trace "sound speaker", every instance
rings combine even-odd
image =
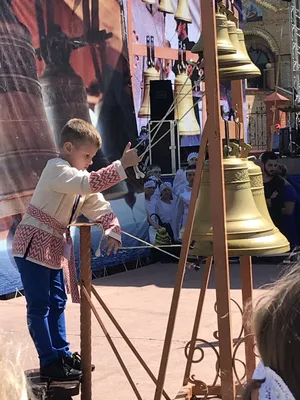
[[[150,81],[150,116],[151,120],[156,121],[162,120],[163,118],[167,120],[174,120],[174,109],[170,112],[168,112],[171,107],[173,103],[173,93],[172,84],[170,80],[157,80],[155,81]]]
[[[175,173],[178,168],[179,168],[180,162],[178,154],[178,138],[177,129],[175,126],[173,133],[170,131],[171,125],[168,121],[162,123],[157,133],[156,132],[159,124],[161,123],[158,121],[151,121],[149,125],[150,125],[150,138],[152,143],[156,143],[159,139],[159,141],[154,147],[150,149],[151,159],[151,164],[158,164],[161,168],[162,174],[170,174]],[[171,139],[173,135],[173,142],[175,147],[172,151],[171,147],[172,143]],[[173,154],[173,164],[175,168],[175,171],[172,171],[172,152]]]

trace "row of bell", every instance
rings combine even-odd
[[[226,209],[226,229],[228,245],[228,256],[261,256],[279,254],[285,253],[290,250],[290,246],[287,240],[274,225],[268,211],[265,199],[263,182],[261,168],[257,165],[247,159],[242,159],[234,157],[229,157],[223,160],[224,170]],[[209,166],[209,161],[205,161],[202,180],[198,198],[195,220],[192,235],[192,240],[196,243],[191,251],[191,255],[204,256],[212,256],[214,251],[212,220],[211,213],[211,188]]]
[[[192,19],[191,14],[189,9],[188,0],[178,0],[178,3],[176,11],[175,11],[172,0],[160,0],[158,6],[158,11],[170,14],[175,14],[175,18],[176,20],[180,20],[188,23],[192,23]],[[150,5],[154,5],[156,4],[156,0],[142,0],[142,3],[143,2]]]
[[[244,35],[242,30],[237,28],[235,22],[227,19],[226,15],[217,12],[216,17],[217,45],[219,76],[221,81],[226,81],[255,78],[261,75],[260,70],[253,64],[249,56],[246,48]],[[203,52],[203,45],[202,36],[200,36],[199,40],[194,46],[191,51],[202,56]]]
[[[195,115],[193,99],[192,83],[189,77],[183,72],[175,77],[174,92],[174,102],[175,120],[178,120],[177,130],[179,135],[200,135],[200,128]],[[160,74],[153,66],[144,70],[144,91],[142,103],[138,115],[141,118],[150,118],[150,82],[156,80],[160,80]]]

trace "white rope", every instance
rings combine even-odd
[[[166,119],[169,113],[175,109],[176,105],[176,97],[175,97],[171,105],[167,111],[157,127],[155,127],[151,130],[150,130],[148,134],[150,139],[150,133],[151,135],[153,131],[156,130],[156,131],[153,135],[152,141],[154,139],[163,123]],[[188,81],[189,77],[187,75],[187,77],[178,94],[178,95],[181,94],[182,91]],[[191,89],[191,90],[186,93],[183,98],[181,98],[177,104],[178,104],[193,90],[196,85],[194,85]],[[143,142],[147,140],[147,138],[143,138],[135,147],[136,150]],[[196,67],[196,65],[194,65],[191,73],[191,75]]]
[[[173,254],[162,249],[162,247],[169,247],[167,248],[174,247],[181,247],[181,245],[165,245],[157,246],[153,245],[150,243],[139,238],[124,231],[120,232],[127,236],[128,236],[142,243],[147,246],[128,247],[120,248],[123,249],[132,249],[149,248],[153,248],[167,255],[176,259],[177,260],[179,260],[179,257],[178,257]],[[96,224],[96,225],[102,232],[98,247],[95,253],[95,254],[98,258],[101,254],[101,248],[104,237],[105,237],[104,232],[103,226],[100,224]],[[187,267],[189,268],[194,267],[194,264],[192,263],[187,262]]]
[[[171,128],[167,131],[153,144],[149,141],[149,144],[146,150],[141,154],[140,158],[143,159],[144,156],[149,152],[150,148],[152,148],[156,145],[167,135],[168,135],[172,128]],[[201,101],[202,101],[202,98],[199,98],[193,105],[193,106],[189,108],[185,114],[178,120],[175,121],[175,128],[179,123],[194,107],[197,104]],[[199,131],[200,133],[200,128]],[[154,140],[154,137],[153,138]]]

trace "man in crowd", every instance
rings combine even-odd
[[[278,174],[278,157],[274,152],[268,151],[263,154],[261,159],[263,166],[263,177],[265,196],[271,218],[275,226],[284,234],[288,237],[291,229],[291,225],[293,223],[293,217],[296,200],[296,191],[289,182]],[[290,241],[294,241],[294,239],[290,238]]]

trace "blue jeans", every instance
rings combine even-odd
[[[27,322],[30,334],[33,340],[40,359],[40,365],[44,366],[63,356],[72,354],[69,350],[69,344],[66,340],[65,309],[67,298],[64,281],[63,270],[56,270],[45,267],[22,258],[14,257],[20,272],[27,304]]]

